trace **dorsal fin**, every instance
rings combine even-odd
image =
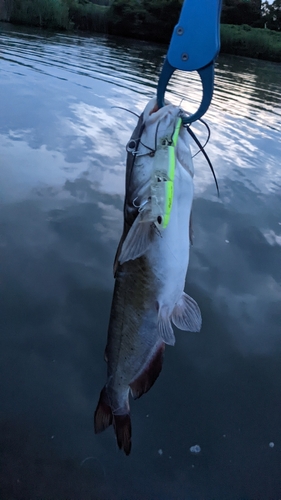
[[[162,341],[153,356],[143,370],[135,380],[129,384],[131,391],[132,396],[135,400],[140,397],[150,389],[158,377],[161,371],[163,362],[165,343]]]

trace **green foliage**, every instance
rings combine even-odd
[[[66,2],[62,0],[14,0],[14,2],[10,18],[11,22],[15,23],[39,26],[53,28],[62,28],[67,29],[69,26],[68,7]]]
[[[263,21],[266,25],[266,27],[273,30],[280,31],[281,29],[281,0],[276,0],[271,4],[270,4],[266,1],[262,3],[262,17]]]
[[[87,2],[83,4],[81,3],[74,3],[69,10],[69,17],[74,27],[81,30],[99,32],[107,32],[107,27],[108,7],[102,5],[98,5],[91,2]]]
[[[78,29],[99,32],[108,32],[112,34],[155,41],[169,43],[172,31],[178,20],[183,0],[5,0],[7,12],[8,3],[11,13],[10,20],[15,23],[26,24],[57,29]],[[281,28],[281,0],[275,0],[271,6],[267,1],[262,4],[260,0],[224,0],[222,20],[235,18],[237,25],[227,24],[221,24],[221,52],[281,62],[281,33],[277,33]],[[252,28],[250,24],[257,26],[258,23],[265,24],[275,30]]]
[[[107,14],[108,8],[104,5],[97,5],[88,0],[14,0],[13,6],[10,18],[11,22],[21,24],[31,25],[54,29],[68,29],[75,28],[83,30],[107,32]],[[100,3],[105,3],[110,0],[99,0]]]
[[[182,2],[181,0],[144,0],[140,1],[134,0],[114,0],[109,10],[108,27],[110,34],[125,35],[130,37],[163,42],[168,42],[171,37],[172,31],[179,18]]]
[[[99,5],[100,5],[108,7],[110,6],[113,0],[90,0],[88,1],[94,4]]]
[[[265,29],[253,28],[246,25],[239,26],[231,25],[221,25],[221,52],[232,54],[279,62],[281,62],[281,33],[279,33]]]
[[[239,24],[237,25],[247,24],[252,26],[261,25],[261,0],[224,0],[223,5],[221,18],[221,22],[227,24]]]

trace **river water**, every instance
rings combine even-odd
[[[155,90],[165,50],[164,46],[108,37],[54,34],[2,25],[0,63],[0,288],[1,292],[0,339],[1,378],[0,399],[1,500],[65,499],[132,500],[138,499],[185,500],[277,500],[281,498],[281,195],[280,140],[281,110],[281,65],[222,55],[217,62],[214,100],[205,118],[213,133],[206,148],[217,174],[222,196],[218,199],[211,173],[201,153],[195,157],[195,197],[193,213],[194,244],[192,248],[186,289],[197,301],[202,311],[203,327],[199,334],[177,332],[175,348],[167,347],[163,371],[148,395],[132,403],[133,447],[129,458],[117,450],[112,428],[97,436],[93,433],[93,413],[107,372],[103,357],[113,287],[112,264],[122,225],[125,146],[136,123],[136,116],[112,106],[121,106],[139,114]],[[193,112],[200,97],[200,87],[197,77],[177,74],[171,82],[167,96],[174,102]],[[200,122],[193,127],[203,143],[207,133]],[[200,445],[201,453],[192,453],[189,448]]]

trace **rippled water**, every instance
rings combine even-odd
[[[201,334],[177,333],[176,347],[167,349],[163,371],[153,389],[138,401],[132,403],[133,450],[129,459],[117,451],[112,429],[96,437],[93,432],[92,417],[100,390],[105,380],[103,356],[113,284],[112,263],[122,224],[122,199],[124,192],[125,145],[136,122],[136,117],[112,106],[123,106],[138,114],[154,93],[165,50],[164,46],[102,36],[91,37],[48,33],[2,26],[0,61],[0,288],[1,292],[0,339],[1,373],[0,444],[2,469],[0,499],[96,499],[277,500],[281,494],[281,370],[281,269],[280,262],[281,228],[280,197],[281,190],[280,143],[281,107],[281,65],[221,55],[217,64],[215,93],[212,105],[205,117],[213,133],[206,149],[215,167],[222,197],[217,199],[212,176],[201,154],[195,157],[195,198],[193,214],[194,238],[186,289],[199,303],[204,318]],[[174,76],[167,93],[171,101],[193,112],[200,97],[200,86],[197,77],[181,73]],[[193,127],[203,142],[206,135],[206,129],[199,123]],[[199,454],[189,451],[200,445]]]

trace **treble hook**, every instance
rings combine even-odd
[[[144,208],[149,201],[149,199],[144,200],[140,205],[136,205],[136,203],[135,203],[138,198],[137,196],[133,201],[132,203],[135,208],[137,208],[139,213],[143,211]]]

